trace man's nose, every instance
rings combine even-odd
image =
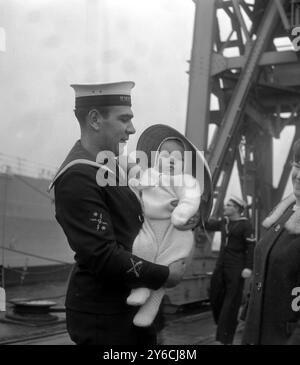
[[[130,121],[126,130],[128,134],[134,134],[136,131],[133,125],[132,121]]]

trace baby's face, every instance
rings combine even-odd
[[[175,141],[171,140],[164,142],[161,146],[158,160],[159,164],[159,172],[172,175],[177,175],[183,173],[184,163],[184,148],[181,143],[174,140]]]

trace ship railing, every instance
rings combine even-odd
[[[24,158],[20,157],[13,156],[2,153],[0,153],[0,173],[9,174],[14,174],[24,176],[44,179],[51,180],[54,176],[57,169],[54,166],[30,161]]]

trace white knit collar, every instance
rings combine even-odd
[[[264,220],[262,224],[264,228],[269,228],[281,218],[282,216],[291,205],[295,203],[296,199],[293,193],[279,203],[271,212],[268,217]],[[293,208],[294,211],[290,217],[286,222],[284,225],[285,229],[291,234],[300,234],[300,209],[295,208],[295,204]]]

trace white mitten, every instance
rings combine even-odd
[[[181,179],[182,181],[180,186],[180,180],[176,181],[174,187],[177,196],[179,200],[178,204],[172,213],[171,220],[172,223],[175,227],[185,225],[190,218],[194,216],[197,212],[200,204],[201,192],[200,185],[196,179],[189,175],[186,174],[182,176],[178,175],[175,179]]]
[[[139,190],[140,190],[140,181],[138,179],[134,178],[130,178],[129,181],[128,180],[130,186]]]
[[[155,291],[151,291],[151,295],[150,296],[146,302],[139,310],[135,316],[133,322],[135,326],[142,327],[147,327],[151,325],[155,318],[158,312],[162,299],[164,295],[165,291],[163,288],[161,288]]]
[[[183,210],[182,209],[180,210],[174,210],[171,216],[171,222],[175,227],[177,226],[181,226],[186,224],[188,220],[187,217],[187,216]]]
[[[149,297],[150,295],[150,290],[147,288],[135,288],[137,289],[133,289],[127,299],[127,304],[133,306],[139,306],[144,304]]]

